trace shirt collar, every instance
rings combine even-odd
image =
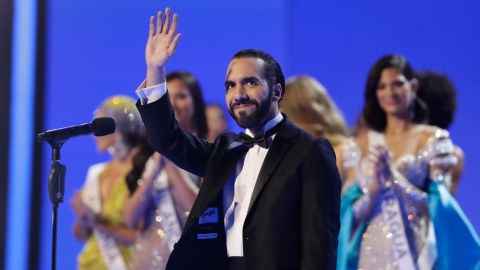
[[[279,112],[276,117],[275,117],[268,122],[267,122],[262,131],[265,132],[266,132],[277,125],[278,124],[284,119],[283,115]],[[245,133],[253,138],[254,136],[252,132],[248,129],[246,129]]]

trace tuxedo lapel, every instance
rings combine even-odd
[[[204,213],[210,202],[214,200],[222,190],[226,182],[240,160],[250,149],[240,143],[238,134],[234,134],[228,141],[221,152],[217,152],[208,163],[203,185],[197,199],[198,203],[192,210],[193,217],[198,217]],[[269,180],[283,158],[287,153],[293,143],[292,140],[298,133],[298,129],[284,114],[284,121],[280,124],[282,125],[277,132],[259,173],[250,202],[248,212],[255,202],[261,191]]]
[[[204,188],[207,191],[205,195],[202,199],[199,206],[195,208],[194,216],[198,217],[206,210],[210,202],[216,198],[222,190],[226,182],[240,160],[247,152],[248,148],[238,142],[238,135],[236,135],[230,143],[226,146],[224,151],[216,155],[209,161],[208,170],[205,176]]]
[[[293,143],[291,140],[293,138],[298,134],[298,130],[288,118],[284,114],[284,121],[279,129],[265,158],[264,162],[257,178],[249,206],[248,211],[249,212],[263,188],[269,180],[283,158],[287,153]]]

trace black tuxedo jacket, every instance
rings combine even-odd
[[[336,164],[334,151],[326,138],[317,139],[296,126],[284,115],[285,119],[281,123],[258,176],[243,229],[243,247],[246,269],[251,270],[310,269],[336,269],[338,235],[340,227],[340,202],[341,182]],[[189,133],[181,130],[174,116],[174,112],[167,92],[161,99],[150,104],[144,105],[137,104],[147,130],[149,142],[154,149],[185,170],[204,178],[200,191],[191,211],[181,237],[170,256],[167,267],[168,270],[225,269],[227,257],[223,210],[222,188],[241,158],[245,156],[248,149],[240,143],[238,134],[228,133],[219,136],[213,144],[196,137]],[[211,223],[200,222],[202,217],[214,215],[212,208],[218,213],[217,222]]]

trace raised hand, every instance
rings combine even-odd
[[[165,66],[175,53],[181,34],[175,35],[178,23],[178,15],[174,13],[172,21],[170,24],[171,16],[171,12],[170,8],[166,8],[165,13],[165,21],[163,21],[163,15],[161,11],[157,13],[157,26],[155,30],[155,18],[153,15],[150,19],[150,30],[145,52],[145,56],[147,68],[147,77],[146,84],[147,87],[163,83],[165,80]]]

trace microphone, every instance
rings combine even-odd
[[[80,124],[82,125],[68,127],[57,129],[52,130],[41,133],[37,135],[37,141],[39,142],[46,141],[50,143],[62,143],[66,141],[70,138],[80,136],[92,134],[96,136],[103,136],[108,135],[114,133],[116,127],[115,122],[113,118],[105,117],[93,119],[92,123]]]

